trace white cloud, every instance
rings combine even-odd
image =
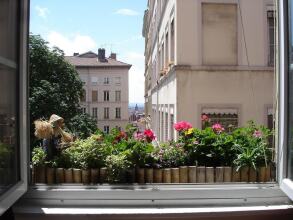
[[[132,64],[132,67],[129,72],[129,102],[132,103],[144,103],[144,55],[140,53],[134,52],[128,52],[120,59],[127,63]]]
[[[49,12],[48,8],[42,7],[37,5],[36,7],[35,5],[35,9],[38,15],[39,16],[45,19],[49,13]]]
[[[96,42],[89,36],[85,35],[76,34],[71,37],[66,36],[60,33],[53,31],[51,31],[48,35],[46,40],[48,41],[51,47],[56,46],[64,51],[66,55],[71,55],[75,52],[83,53],[92,50],[96,50],[97,46]]]
[[[140,14],[138,12],[131,9],[119,9],[114,13],[117,14],[128,16],[136,16]]]

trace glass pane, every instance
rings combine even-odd
[[[0,65],[0,194],[1,194],[12,185],[16,183],[19,179],[19,173],[17,161],[19,161],[18,156],[17,126],[18,122],[17,111],[17,90],[16,85],[17,77],[16,70]]]
[[[17,1],[13,0],[1,0],[0,3],[0,53],[0,57],[14,61],[16,61],[17,53],[17,46],[16,42],[17,32],[17,25],[16,25],[18,17],[17,16]]]

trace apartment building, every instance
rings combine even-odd
[[[84,84],[84,93],[80,103],[84,113],[87,113],[97,120],[98,128],[107,133],[113,128],[124,129],[128,122],[128,112],[129,94],[128,78],[130,65],[117,60],[117,56],[113,53],[108,57],[104,54],[106,53],[105,49],[99,49],[97,54],[91,51],[81,54],[76,53],[72,56],[66,57],[67,61],[74,65],[80,77]]]
[[[176,133],[173,128],[173,123],[184,120],[191,122],[194,127],[202,128],[201,115],[207,114],[213,122],[219,122],[226,126],[242,126],[249,120],[253,120],[257,123],[272,127],[273,123],[274,103],[274,30],[275,7],[273,0],[183,0],[149,0],[144,16],[143,35],[145,39],[145,107],[146,115],[150,115],[152,119],[152,126],[159,140],[164,141],[176,138]]]

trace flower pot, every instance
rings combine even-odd
[[[188,182],[191,183],[196,183],[197,167],[195,166],[189,166],[188,169]]]
[[[64,169],[65,181],[65,183],[73,183],[73,169],[71,168],[67,169]]]
[[[271,181],[271,166],[266,166],[268,167],[262,166],[264,167],[260,167],[259,170],[259,182],[267,182]]]
[[[158,168],[153,170],[154,174],[153,172],[154,183],[162,183],[163,181],[163,172],[162,172],[163,170]]]
[[[198,183],[205,183],[206,181],[206,167],[197,167],[197,178],[196,178]]]
[[[82,174],[81,169],[73,169],[73,182],[76,183],[81,183],[82,181]]]
[[[212,167],[206,167],[206,183],[213,183],[215,182],[214,173],[214,168]]]
[[[266,175],[265,182],[270,182],[271,180],[271,167],[269,164],[266,168]]]
[[[223,167],[224,171],[224,176],[223,179],[224,177],[224,182],[231,182],[232,180],[232,167]]]
[[[90,182],[90,183],[95,184],[97,184],[99,180],[99,169],[91,169]]]
[[[101,184],[105,183],[106,181],[107,183],[107,168],[105,167],[101,168],[100,169],[100,178],[99,179]]]
[[[146,168],[145,171],[145,182],[148,183],[153,183],[153,168]]]
[[[57,168],[56,171],[56,182],[57,184],[61,184],[65,182],[64,169],[62,168]]]
[[[82,170],[82,183],[86,185],[88,185],[90,182],[90,170],[88,169],[86,170]]]
[[[129,184],[136,182],[135,168],[130,168],[128,169],[127,169],[125,174],[126,176],[126,183],[131,183]]]
[[[222,183],[220,182],[224,182],[224,167],[216,167],[215,170],[215,182]]]
[[[249,182],[249,167],[243,167],[240,169],[241,181],[242,182]]]
[[[162,175],[163,179],[163,183],[171,183],[171,169],[169,168],[165,168],[164,170],[163,168]]]
[[[34,170],[35,170],[35,182],[38,183],[46,183],[46,170],[45,166],[36,166]]]
[[[234,168],[233,166],[232,175],[232,182],[240,182],[241,180],[240,170],[237,171],[235,166]]]
[[[54,184],[55,182],[55,169],[53,168],[47,167],[46,170],[47,184]]]
[[[179,168],[171,168],[171,182],[174,183],[180,183],[180,175]]]
[[[141,184],[144,184],[145,182],[145,169],[143,168],[137,168],[136,170],[137,182]]]
[[[180,166],[179,169],[179,182],[182,183],[188,183],[188,167],[186,166]]]
[[[249,170],[249,182],[257,182],[257,174],[256,170],[252,167],[250,167]]]

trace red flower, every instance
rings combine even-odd
[[[181,132],[179,131],[184,131],[189,129],[193,127],[192,126],[189,122],[183,121],[175,123],[173,127],[174,127],[175,130]]]
[[[154,132],[150,129],[146,129],[144,132],[144,134],[146,138],[147,141],[150,142],[154,140],[156,138]]]
[[[212,128],[215,132],[219,134],[220,133],[225,130],[221,125],[222,124],[217,123],[213,125]]]
[[[203,114],[201,117],[201,120],[204,122],[209,122],[209,117],[207,115]]]
[[[127,140],[127,134],[125,132],[122,131],[116,136],[115,140],[119,142],[120,141],[123,139]]]

